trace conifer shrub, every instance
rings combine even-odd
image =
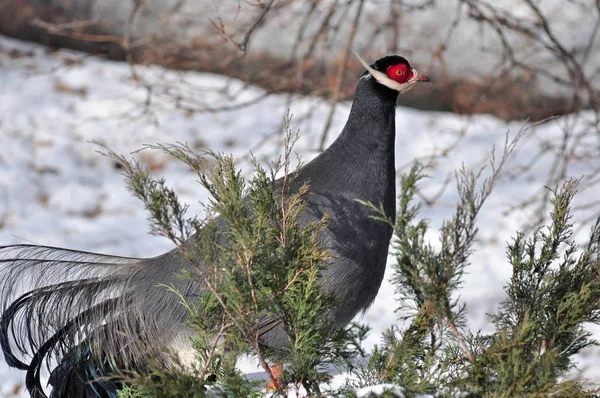
[[[192,343],[198,356],[192,370],[177,366],[167,369],[156,366],[152,374],[131,377],[118,395],[122,398],[180,397],[246,397],[285,396],[290,389],[306,395],[354,397],[357,388],[386,383],[402,386],[407,397],[422,394],[444,397],[503,397],[528,396],[591,397],[598,391],[568,373],[575,367],[574,356],[597,343],[584,324],[600,322],[600,221],[593,226],[589,241],[579,246],[573,239],[573,225],[570,208],[579,180],[569,180],[552,190],[552,208],[548,225],[527,234],[520,232],[507,239],[506,260],[512,268],[512,276],[505,286],[505,297],[496,311],[488,315],[492,333],[468,330],[466,307],[459,299],[464,273],[469,264],[478,230],[476,218],[496,185],[503,166],[522,133],[507,144],[498,163],[493,155],[488,178],[483,178],[484,169],[473,171],[463,169],[457,172],[458,201],[453,214],[441,225],[437,246],[427,241],[428,222],[416,197],[426,170],[417,162],[402,178],[393,245],[392,282],[395,287],[396,313],[400,315],[398,323],[385,332],[380,343],[368,353],[361,346],[369,327],[355,323],[343,330],[334,330],[326,314],[333,302],[319,290],[318,276],[328,255],[317,237],[327,224],[327,217],[307,225],[299,224],[299,215],[305,207],[309,183],[299,186],[289,168],[293,145],[298,135],[288,133],[284,159],[265,169],[255,161],[253,178],[245,179],[230,156],[210,151],[199,155],[185,145],[151,146],[184,162],[198,175],[199,181],[209,194],[206,221],[187,215],[187,208],[163,179],[155,180],[141,164],[107,151],[123,165],[128,187],[148,209],[151,232],[169,238],[194,267],[180,276],[205,286],[204,294],[194,299],[187,298],[173,286],[157,286],[171,291],[189,311],[189,324],[196,333]],[[266,392],[264,380],[249,380],[235,366],[244,355],[254,355],[276,390]],[[275,350],[261,344],[259,336],[264,326],[280,321],[288,335],[287,348]],[[334,389],[326,386],[335,369],[341,369],[349,375],[344,386]],[[379,204],[363,202],[373,218],[389,223]],[[274,363],[284,364],[284,371],[276,378]],[[391,392],[383,392],[383,397],[397,396]],[[288,175],[279,181],[277,174]]]

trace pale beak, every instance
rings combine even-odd
[[[430,82],[430,80],[428,76],[419,74],[419,72],[415,69],[412,70],[413,74],[413,78],[410,80],[417,82]]]

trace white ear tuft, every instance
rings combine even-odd
[[[409,90],[414,86],[416,82],[411,81],[403,84],[397,82],[388,77],[385,73],[378,71],[370,67],[367,63],[359,54],[355,52],[355,54],[360,62],[365,68],[369,73],[374,78],[381,84],[389,88],[400,92],[401,93],[405,92]]]

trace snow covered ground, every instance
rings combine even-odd
[[[164,97],[153,97],[151,106],[146,113],[147,91],[133,80],[129,66],[71,52],[50,53],[42,47],[0,37],[0,244],[31,242],[127,256],[153,256],[170,249],[171,245],[164,239],[148,235],[144,207],[126,191],[121,175],[113,162],[97,153],[98,147],[89,140],[101,142],[118,153],[128,154],[146,143],[186,142],[198,149],[204,148],[233,153],[244,170],[250,170],[247,153],[252,147],[260,160],[274,160],[280,153],[281,138],[277,133],[288,105],[284,96],[272,96],[249,107],[222,113],[191,113],[178,109]],[[398,108],[397,113],[397,166],[405,170],[416,156],[424,159],[448,146],[454,147],[430,169],[425,191],[433,195],[443,185],[448,173],[464,164],[468,166],[481,165],[488,157],[493,145],[502,147],[507,130],[514,136],[523,123],[507,124],[489,116],[468,117]],[[472,328],[487,330],[485,313],[492,311],[503,296],[503,286],[511,272],[504,255],[504,245],[531,215],[525,212],[503,213],[508,206],[540,189],[551,159],[541,158],[527,179],[503,179],[483,210],[480,220],[480,244],[465,278],[465,287],[461,294],[470,311],[469,321]],[[137,68],[142,80],[158,84],[167,81],[183,90],[193,89],[209,103],[243,101],[261,95],[260,89],[245,90],[242,98],[220,95],[204,88],[225,87],[232,94],[243,84],[220,76],[188,72],[184,73],[155,68]],[[191,207],[192,212],[202,212],[201,202],[206,197],[194,175],[177,162],[159,153],[144,151],[135,155],[168,181]],[[301,129],[302,134],[296,148],[306,162],[315,156],[320,128],[327,116],[328,106],[319,99],[299,98],[292,103],[293,127]],[[383,330],[396,321],[392,286],[385,282],[374,304],[361,320],[373,327],[367,345],[377,344]],[[562,125],[573,121],[569,116],[538,126],[525,137],[507,167],[515,168],[531,159],[536,151],[532,135],[552,140],[560,136]],[[434,206],[424,208],[423,213],[436,228],[452,211],[457,193],[452,182]],[[0,396],[24,396],[19,390],[24,374],[10,369],[0,358]],[[580,370],[590,380],[600,380],[600,364],[594,352],[581,357]],[[329,140],[333,141],[347,118],[349,103],[337,108]],[[583,201],[594,196],[593,189],[581,193],[577,200]],[[579,241],[585,242],[588,227],[578,232]],[[578,178],[586,170],[574,168],[570,172]],[[456,147],[452,145],[458,136],[463,137]],[[576,218],[584,219],[588,214],[578,213]],[[600,339],[600,329],[595,328],[596,337]]]

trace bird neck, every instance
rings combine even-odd
[[[395,104],[398,93],[376,82],[372,77],[360,79],[348,120],[341,134],[329,148],[307,166],[305,171],[315,186],[324,186],[332,192],[344,192],[360,199],[378,202],[393,202],[388,205],[392,208],[395,195],[395,151]]]
[[[380,84],[372,77],[360,79],[347,123],[337,140],[329,148],[345,153],[350,159],[358,157],[358,161],[369,160],[381,160],[394,157],[395,132],[395,108],[398,92],[390,89]]]
[[[338,174],[345,176],[349,173],[358,174],[349,183],[356,184],[355,178],[359,175],[367,179],[392,178],[395,170],[394,161],[395,131],[395,106],[398,93],[378,83],[372,77],[366,78],[362,77],[359,82],[348,120],[340,135],[317,160],[331,178]],[[343,177],[342,181],[349,180]]]

